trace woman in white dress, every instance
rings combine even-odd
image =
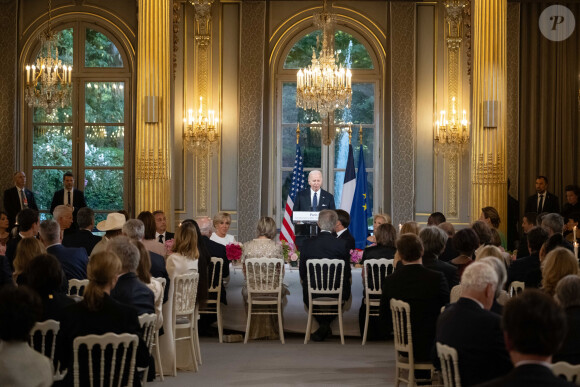
[[[214,216],[213,221],[213,226],[215,230],[211,235],[210,240],[224,245],[235,242],[235,239],[233,235],[227,233],[229,230],[231,223],[231,216],[226,212],[219,212]]]
[[[174,253],[167,258],[166,265],[170,279],[169,298],[167,302],[163,305],[163,313],[164,319],[163,323],[164,335],[160,336],[160,340],[161,360],[164,373],[168,374],[172,373],[175,363],[179,369],[190,370],[194,370],[194,365],[188,347],[189,343],[185,340],[174,343],[172,326],[173,322],[172,310],[173,304],[173,292],[174,280],[176,276],[192,271],[198,271],[200,274],[197,295],[197,301],[198,305],[204,303],[207,298],[208,281],[207,274],[207,259],[201,259],[198,247],[198,236],[195,225],[195,221],[188,220],[183,222],[176,232],[173,248]]]
[[[243,244],[242,265],[247,258],[283,258],[283,250],[281,244],[276,242],[274,239],[276,235],[276,225],[274,220],[269,217],[261,217],[258,223],[257,230],[257,238]],[[279,339],[277,315],[257,315],[252,317],[250,329],[250,338],[253,339],[265,338],[270,339]],[[242,294],[244,298],[247,312],[247,293],[246,284],[242,289]],[[252,282],[253,278],[247,278],[244,264],[244,278]],[[263,274],[265,274],[265,267],[263,267]]]

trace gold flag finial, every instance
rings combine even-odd
[[[360,124],[359,129],[359,145],[363,146],[362,145],[363,139],[363,131],[362,124]]]
[[[349,123],[348,129],[349,137],[349,145],[351,145],[352,141],[352,123]]]
[[[296,143],[298,146],[299,142],[300,130],[300,126],[298,122],[296,132]]]

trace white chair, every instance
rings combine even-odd
[[[80,372],[79,349],[83,346],[87,346],[87,364],[84,364],[83,371],[83,375],[87,375],[84,367],[88,368],[88,373],[90,380],[90,385],[93,386],[95,381],[96,375],[94,375],[94,365],[98,365],[98,386],[104,386],[105,382],[104,377],[107,372],[109,375],[109,380],[106,385],[111,387],[116,380],[119,386],[125,378],[126,371],[129,371],[126,380],[128,384],[132,384],[134,376],[137,350],[138,344],[138,336],[133,334],[126,333],[122,334],[107,333],[103,335],[90,335],[78,337],[74,339],[73,344],[74,366],[73,364],[74,386],[81,387],[80,376]],[[93,347],[100,347],[100,355],[98,359],[93,360]],[[106,356],[105,353],[109,346],[113,347],[111,356]]]
[[[190,272],[175,277],[173,281],[173,324],[173,330],[174,344],[182,340],[189,340],[192,359],[195,373],[198,369],[198,363],[195,337],[197,336],[197,326],[196,321],[197,317],[196,310],[196,302],[199,279],[199,274],[196,272]],[[185,336],[177,337],[176,331],[185,329],[188,333]],[[176,362],[174,362],[173,376],[176,376],[177,371],[176,366]]]
[[[525,282],[519,281],[512,281],[510,284],[509,289],[509,293],[510,297],[513,297],[519,294],[525,290]]]
[[[388,275],[389,271],[393,269],[393,259],[380,258],[382,259],[369,259],[364,262],[364,271],[363,278],[365,294],[364,302],[366,306],[364,332],[363,334],[362,345],[366,344],[370,316],[379,316],[380,297],[382,293],[382,280]]]
[[[510,298],[510,296],[505,290],[501,290],[500,293],[500,294],[497,299],[497,301],[500,305],[504,306]]]
[[[556,363],[552,364],[552,370],[555,376],[564,376],[568,382],[574,383],[576,385],[580,385],[580,365],[572,365],[566,362],[561,361]]]
[[[307,344],[310,339],[312,320],[313,315],[338,315],[341,342],[344,346],[344,333],[342,317],[342,294],[344,274],[344,261],[336,259],[311,259],[306,262],[307,268],[308,294],[309,305],[308,310],[308,319],[304,343]],[[327,308],[336,306],[336,312]]]
[[[282,290],[284,263],[283,259],[259,258],[249,258],[244,261],[247,283],[247,291],[248,315],[244,343],[247,343],[249,337],[252,314],[259,315],[270,315],[277,314],[278,320],[280,339],[283,345],[285,343],[284,338],[282,310]],[[277,310],[273,311],[270,306],[277,305]],[[257,307],[253,309],[254,304]]]
[[[415,362],[413,350],[412,329],[410,315],[410,307],[408,303],[399,300],[391,299],[390,306],[392,314],[394,337],[394,345],[396,360],[395,386],[399,386],[401,381],[405,383],[409,386],[415,386],[417,381],[415,378],[415,370],[427,370],[431,372],[431,379],[419,381],[428,381],[432,382],[435,370],[432,362]],[[406,380],[401,374],[401,370],[407,370],[408,375]],[[400,353],[406,353],[408,356],[404,356]]]
[[[143,331],[142,334],[142,338],[146,345],[148,349],[150,355],[151,355],[156,329],[157,315],[153,313],[148,314],[143,314],[138,317],[140,326]],[[139,368],[139,371],[143,371],[142,387],[146,385],[149,368],[147,365],[147,367]]]
[[[451,289],[450,296],[450,303],[455,303],[460,298],[461,294],[461,286],[460,284],[455,286]]]
[[[68,295],[71,296],[76,296],[82,298],[82,294],[84,294],[84,290],[90,281],[87,279],[70,279],[68,282]],[[71,290],[75,289],[76,291],[74,292]]]
[[[209,277],[208,290],[208,298],[206,302],[206,306],[198,311],[201,314],[216,314],[217,320],[219,338],[219,342],[223,343],[223,323],[221,311],[221,293],[223,265],[224,265],[223,259],[218,257],[211,257],[211,272]]]
[[[460,375],[458,365],[458,355],[456,349],[446,345],[437,342],[436,347],[439,359],[441,364],[441,368],[444,385],[446,387],[461,387]]]
[[[66,375],[68,370],[64,370],[61,374],[59,370],[59,362],[54,363],[55,348],[57,335],[60,329],[60,322],[55,320],[48,320],[41,322],[37,322],[30,333],[30,339],[29,343],[31,347],[46,356],[50,358],[51,362],[55,367],[55,373],[53,377],[53,381],[61,381]],[[47,340],[47,336],[51,338],[50,348],[46,347]],[[40,336],[40,346],[36,345],[38,336]]]
[[[159,373],[161,381],[164,381],[163,371],[162,364],[160,359],[161,357],[160,353],[159,340],[159,329],[156,329],[154,333],[154,340],[153,344],[155,348],[154,357],[156,367],[156,371]],[[165,294],[166,284],[166,279],[162,277],[154,277],[154,279],[161,283],[163,291],[162,293],[161,302],[163,302],[163,295]],[[162,316],[157,316],[159,320]]]

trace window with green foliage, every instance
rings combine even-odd
[[[87,23],[77,22],[72,27],[58,31],[58,43],[59,57],[65,65],[73,65],[73,86],[71,103],[63,108],[57,108],[50,112],[36,107],[30,110],[32,184],[43,219],[47,217],[54,192],[62,188],[63,173],[71,171],[75,177],[75,188],[85,191],[88,206],[95,210],[97,221],[104,219],[108,212],[124,209],[126,205],[127,180],[129,164],[125,149],[126,143],[125,138],[129,130],[130,106],[128,88],[131,78],[130,73],[117,46],[107,33],[99,31]],[[84,47],[84,52],[75,52],[73,47]],[[80,45],[75,45],[75,39],[83,39]],[[75,111],[72,106],[78,106]]]

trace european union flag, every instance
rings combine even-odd
[[[368,228],[368,218],[372,215],[372,211],[367,204],[367,176],[364,159],[363,147],[361,143],[359,158],[357,175],[356,176],[356,184],[350,215],[350,224],[348,228],[355,241],[355,245],[357,249],[364,249],[366,245],[366,241]]]

